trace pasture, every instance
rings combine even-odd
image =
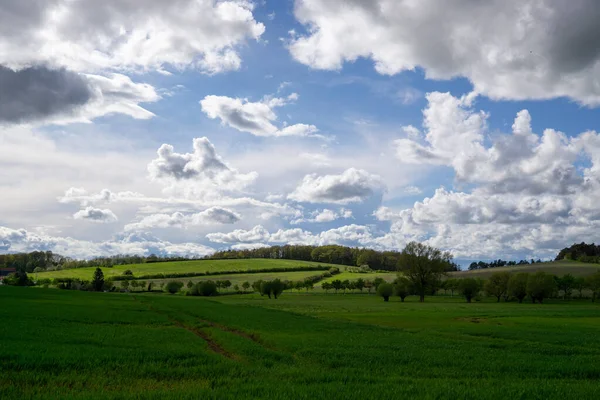
[[[340,267],[336,265],[304,261],[273,259],[243,259],[217,260],[207,259],[200,260],[164,262],[122,265],[102,269],[106,278],[122,275],[127,270],[131,270],[136,277],[153,274],[196,273],[201,273],[225,271],[241,271],[278,268],[287,269],[318,267]],[[77,268],[75,269],[65,269],[58,271],[41,272],[31,274],[35,279],[76,278],[84,280],[88,280],[91,278],[95,268]]]
[[[388,304],[372,294],[285,293],[276,301],[256,294],[200,298],[161,294],[99,293],[32,288],[0,287],[0,338],[0,398],[5,399],[87,399],[146,398],[150,399],[245,398],[285,399],[334,398],[356,399],[375,398],[547,399],[592,398],[600,397],[600,341],[597,333],[600,328],[600,305],[585,301],[549,301],[543,305],[485,302],[468,304],[458,297],[429,297],[423,305],[410,297],[404,304],[394,297]]]

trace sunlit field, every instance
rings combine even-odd
[[[404,304],[395,296],[388,304],[375,295],[359,294],[285,293],[275,301],[257,294],[203,298],[161,294],[99,293],[33,288],[0,287],[0,338],[0,399],[43,398],[47,399],[128,398],[172,399],[227,398],[307,399],[312,398],[454,398],[591,399],[600,397],[600,339],[600,306],[588,300],[550,300],[542,304],[495,303],[493,299],[467,305],[461,297],[440,296],[428,297],[423,305],[410,296]]]

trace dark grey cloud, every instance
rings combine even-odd
[[[44,66],[35,66],[16,71],[0,65],[0,122],[16,123],[34,121],[61,114],[70,114],[73,110],[86,104],[93,98],[93,92],[86,79],[79,74],[62,69],[51,69]]]

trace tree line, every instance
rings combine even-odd
[[[175,256],[159,256],[152,254],[148,256],[130,255],[116,255],[108,257],[98,257],[87,260],[80,260],[60,255],[51,251],[34,251],[26,253],[0,254],[0,268],[14,268],[18,271],[22,271],[27,273],[49,271],[77,268],[96,267],[100,267],[109,268],[118,265],[138,264],[147,263],[194,260],[198,258]]]
[[[600,245],[591,244],[587,244],[583,242],[578,244],[574,244],[561,250],[558,254],[555,259],[556,261],[565,260],[571,260],[578,261],[586,263],[600,263]]]
[[[489,262],[480,261],[478,262],[472,262],[467,269],[471,270],[475,270],[492,268],[510,266],[526,265],[538,263],[542,263],[541,259],[536,260],[532,258],[530,261],[523,259],[519,261],[507,261],[500,259],[496,260]]]
[[[348,266],[359,266],[368,265],[372,270],[395,271],[398,269],[400,259],[402,252],[398,251],[377,251],[372,249],[351,247],[336,245],[315,246],[295,245],[284,245],[253,249],[237,250],[225,250],[214,253],[211,257],[217,259],[234,259],[257,258],[282,259],[289,259],[318,262],[343,265]],[[450,260],[447,266],[447,271],[455,271],[459,270],[459,266]]]

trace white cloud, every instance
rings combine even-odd
[[[61,0],[47,1],[37,0],[25,6],[20,0],[5,0],[0,15],[0,64],[11,66],[25,66],[36,64],[65,67],[75,71],[91,72],[110,69],[125,71],[134,70],[154,70],[163,71],[166,66],[178,69],[193,67],[208,73],[239,69],[241,61],[236,49],[248,39],[259,39],[265,29],[263,24],[256,22],[252,14],[253,3],[243,0],[218,1],[210,0],[174,0],[167,3],[160,0],[139,1],[107,0],[102,2]]]
[[[193,153],[176,153],[172,145],[164,144],[157,151],[158,157],[147,166],[151,179],[164,182],[167,186],[167,190],[175,194],[181,194],[189,198],[202,198],[215,196],[223,192],[239,192],[256,180],[258,174],[254,172],[244,174],[228,166],[216,152],[215,148],[207,137],[193,139]]]
[[[5,250],[18,252],[44,251],[49,250],[56,253],[76,258],[88,258],[100,256],[107,256],[121,254],[131,254],[148,255],[152,254],[163,255],[185,255],[204,256],[215,251],[210,247],[193,243],[173,243],[161,240],[149,234],[136,232],[120,236],[109,241],[95,242],[75,239],[70,237],[53,236],[42,234],[33,233],[23,229],[16,230],[0,226],[0,240]]]
[[[100,209],[89,206],[75,213],[73,216],[74,219],[85,220],[92,222],[101,223],[107,223],[116,222],[118,219],[116,215],[109,209]]]
[[[334,221],[342,218],[346,219],[348,218],[352,218],[352,211],[347,209],[342,209],[338,212],[328,209],[316,210],[310,214],[310,218],[300,218],[290,221],[291,224],[310,223],[325,223]]]
[[[343,62],[352,62],[362,57],[372,59],[379,74],[391,75],[421,67],[428,78],[441,79],[463,76],[472,82],[476,91],[495,99],[510,99],[514,100],[568,97],[584,104],[600,105],[600,86],[597,79],[600,69],[600,53],[595,43],[600,31],[596,22],[600,14],[600,10],[594,0],[581,0],[573,4],[569,2],[529,0],[514,2],[497,0],[475,3],[469,0],[437,1],[384,0],[362,1],[322,0],[296,1],[294,13],[298,21],[308,27],[305,35],[293,34],[288,43],[290,52],[296,60],[313,68],[334,70],[342,68]]]
[[[237,229],[228,233],[213,233],[206,235],[209,240],[216,243],[232,244],[237,243],[252,243],[265,242],[270,237],[268,232],[262,225],[258,225],[250,230]]]
[[[418,195],[422,193],[422,191],[419,187],[413,186],[406,186],[404,189],[404,193],[411,196]]]
[[[322,137],[316,134],[318,130],[314,125],[300,124],[296,124],[279,128],[273,124],[277,119],[274,108],[284,106],[298,99],[297,93],[293,93],[286,98],[266,97],[261,101],[257,102],[251,102],[247,99],[233,98],[222,96],[208,95],[200,103],[203,111],[211,119],[220,119],[223,124],[234,128],[240,131],[250,133],[257,136],[303,136]]]
[[[143,217],[140,221],[125,225],[124,231],[143,231],[154,228],[183,228],[185,229],[196,226],[223,224],[234,224],[242,218],[239,214],[229,209],[215,206],[198,213],[189,214],[185,214],[181,212],[175,212],[171,214],[153,214]]]
[[[356,202],[362,202],[373,195],[376,191],[382,189],[382,184],[380,178],[365,171],[359,169],[351,168],[338,175],[331,175],[319,176],[315,174],[306,175],[300,185],[287,198],[300,202],[346,204]]]

